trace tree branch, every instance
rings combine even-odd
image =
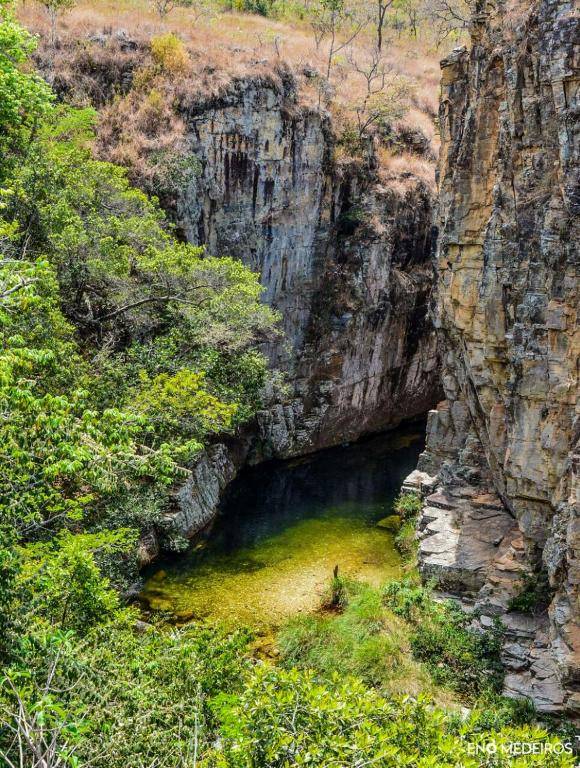
[[[197,302],[188,300],[178,295],[168,295],[162,296],[157,296],[147,297],[120,307],[106,314],[90,320],[85,320],[85,322],[96,323],[104,322],[137,307],[150,303],[168,303],[172,301],[198,307],[202,304],[204,300]]]

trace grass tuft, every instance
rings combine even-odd
[[[414,695],[425,690],[437,694],[426,670],[412,658],[406,623],[385,606],[381,591],[368,585],[352,581],[344,582],[345,590],[345,600],[341,614],[312,614],[294,618],[279,631],[278,640],[281,662],[287,668],[295,667],[313,670],[324,678],[330,679],[335,675],[350,675],[360,678],[368,685],[393,694],[407,693]]]

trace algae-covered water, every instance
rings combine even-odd
[[[232,485],[213,528],[185,554],[159,563],[147,579],[141,596],[151,609],[170,612],[178,621],[209,617],[229,622],[273,627],[291,615],[317,608],[337,564],[340,573],[376,584],[400,575],[400,559],[394,547],[393,534],[377,525],[390,511],[403,479],[414,467],[423,445],[421,427],[413,426],[345,447],[328,450],[307,458],[286,462],[264,464],[243,471]]]

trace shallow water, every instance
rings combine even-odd
[[[292,614],[317,608],[337,564],[341,574],[359,578],[375,584],[400,575],[400,559],[394,547],[393,535],[376,524],[388,515],[403,479],[414,467],[423,445],[423,429],[416,425],[352,445],[325,451],[314,456],[282,463],[270,463],[244,470],[233,484],[211,531],[185,554],[157,564],[145,582],[142,597],[152,610],[168,611],[179,621],[205,617],[257,626],[275,626]]]

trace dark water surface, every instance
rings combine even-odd
[[[400,559],[393,545],[393,535],[376,524],[390,514],[393,501],[405,476],[414,468],[423,445],[424,425],[413,425],[348,446],[328,450],[313,456],[282,463],[269,463],[244,470],[233,484],[223,504],[221,513],[207,537],[183,555],[159,563],[146,582],[142,596],[152,609],[168,611],[178,619],[208,617],[257,625],[275,625],[294,613],[315,609],[331,578],[334,566],[338,565],[341,573],[377,584],[400,575]]]

